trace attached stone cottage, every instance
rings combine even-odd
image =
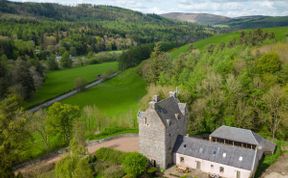
[[[254,176],[259,162],[264,154],[270,154],[274,153],[275,148],[274,144],[258,135],[250,130],[225,126],[221,126],[212,133],[207,140],[190,137],[185,136],[188,117],[188,111],[185,103],[182,103],[177,99],[176,92],[170,92],[170,97],[159,101],[159,96],[154,96],[146,111],[138,113],[139,131],[139,138],[140,152],[150,159],[154,165],[164,169],[174,164],[183,168],[198,169],[211,175],[215,175],[230,178],[249,178]]]

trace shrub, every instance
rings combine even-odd
[[[102,161],[106,161],[116,164],[121,164],[122,161],[125,156],[125,153],[124,153],[120,151],[115,150],[108,148],[102,148],[98,150],[97,150],[95,154],[96,158]]]
[[[135,153],[128,153],[125,157],[123,161],[123,167],[125,172],[132,177],[136,177],[144,173],[146,170],[148,166],[148,159],[146,157],[139,153],[133,152]]]
[[[126,174],[125,173],[121,167],[116,165],[113,165],[111,166],[106,169],[105,168],[104,175],[103,177],[112,178],[117,178],[122,177]]]
[[[264,55],[256,60],[256,72],[261,73],[274,73],[280,70],[281,68],[281,62],[280,62],[278,54],[274,53],[268,53]]]

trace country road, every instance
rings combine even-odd
[[[30,112],[35,112],[43,108],[45,108],[53,104],[54,103],[70,97],[78,93],[80,91],[77,89],[75,89],[69,92],[59,96],[53,99],[49,100],[48,101],[43,103],[28,110]],[[95,81],[84,86],[86,87],[83,88],[88,89],[97,85],[101,83],[107,79],[107,78],[109,79],[113,78],[119,74],[119,72],[115,72],[117,73],[114,73],[110,75],[105,79],[101,78],[103,79],[97,80]]]
[[[92,154],[100,148],[104,147],[116,149],[121,151],[128,152],[139,151],[138,142],[138,135],[136,134],[126,134],[128,135],[117,136],[106,140],[94,141],[88,143],[86,147],[89,154]],[[46,159],[41,159],[28,162],[21,165],[16,168],[15,173],[19,173],[20,171],[24,176],[24,174],[28,174],[35,171],[44,169],[45,167],[49,167],[55,165],[55,163],[64,158],[68,153],[66,148],[66,149],[62,149],[57,153],[45,158]]]

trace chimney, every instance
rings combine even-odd
[[[160,100],[160,97],[158,95],[154,95],[152,98],[152,101],[157,102],[161,101]]]
[[[151,101],[149,102],[149,106],[151,109],[155,109],[155,104],[156,102],[155,101]]]
[[[175,91],[170,91],[169,94],[170,97],[172,97],[176,98],[177,96],[177,92]]]

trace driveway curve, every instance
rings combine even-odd
[[[138,141],[139,141],[138,135],[125,135],[121,136],[110,138],[106,140],[102,140],[98,141],[90,142],[87,145],[87,149],[89,154],[92,154],[99,149],[104,147],[108,148],[112,148],[120,151],[127,152],[135,152],[139,151]],[[42,161],[35,161],[18,168],[15,171],[16,174],[20,172],[23,174],[28,174],[26,173],[37,171],[35,170],[40,170],[46,167],[52,166],[65,157],[65,156],[69,153],[65,152],[63,153],[59,153],[49,157],[41,160]]]

